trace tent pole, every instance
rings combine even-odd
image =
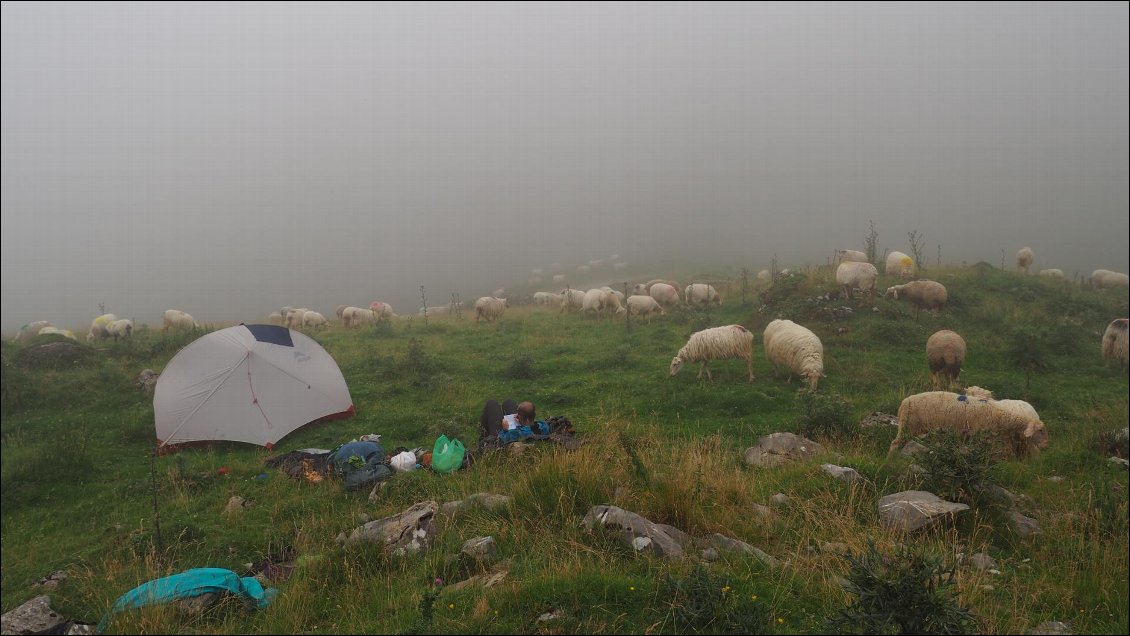
[[[154,446],[151,455],[151,460],[150,465],[151,471],[151,485],[156,545],[155,543],[156,556],[159,566],[163,558],[164,549],[160,523],[160,519],[158,501],[158,488],[155,463],[158,452],[157,446]]]

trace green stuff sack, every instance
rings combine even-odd
[[[464,445],[457,439],[449,439],[446,435],[442,435],[436,440],[433,450],[431,467],[433,471],[440,473],[449,473],[459,468],[463,461],[465,453]]]

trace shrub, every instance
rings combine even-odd
[[[855,597],[854,602],[829,620],[829,630],[836,633],[885,634],[968,634],[974,626],[974,618],[970,611],[958,603],[954,587],[956,564],[943,562],[942,558],[908,545],[900,545],[892,557],[884,556],[870,540],[866,551],[858,555],[848,553],[845,558],[849,561],[846,590]]]
[[[850,405],[836,394],[815,392],[803,388],[798,392],[800,397],[801,411],[794,423],[794,428],[802,435],[809,438],[844,439],[857,435],[860,427],[849,417]]]
[[[678,631],[692,631],[702,633],[731,633],[754,634],[760,633],[767,621],[767,613],[761,606],[748,602],[735,603],[734,598],[747,596],[733,591],[728,582],[714,576],[700,563],[685,577],[673,577],[668,572],[660,586],[660,598],[665,598],[669,613]]]
[[[1092,447],[1095,451],[1104,456],[1114,456],[1126,459],[1130,454],[1130,436],[1127,435],[1126,429],[1101,432],[1092,438]]]
[[[515,379],[535,379],[538,375],[537,371],[534,365],[534,359],[532,355],[528,353],[522,353],[511,359],[510,363],[505,373],[506,376]]]
[[[970,502],[975,500],[993,483],[992,472],[995,465],[993,435],[991,431],[980,431],[965,439],[957,432],[946,430],[930,431],[920,442],[929,450],[916,456],[916,461],[927,473],[923,484],[927,489],[945,499]]]

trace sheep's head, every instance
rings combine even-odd
[[[1046,427],[1042,421],[1036,420],[1028,424],[1025,429],[1023,436],[1029,447],[1041,450],[1046,449],[1049,443]]]
[[[893,298],[894,300],[898,300],[898,294],[901,286],[891,286],[893,287],[888,287],[884,294],[884,298]]]
[[[674,376],[683,368],[684,364],[684,360],[677,356],[675,356],[672,360],[670,367],[670,376]]]
[[[809,383],[809,390],[813,391],[817,390],[817,386],[820,379],[826,377],[826,375],[819,371],[808,371],[801,375]]]

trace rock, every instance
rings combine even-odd
[[[920,465],[916,463],[911,463],[907,468],[907,473],[913,477],[924,478],[929,476],[929,472],[925,468]]]
[[[140,389],[144,390],[147,393],[153,393],[160,375],[149,369],[144,369],[137,377],[135,381],[135,386]]]
[[[1072,633],[1070,626],[1063,622],[1057,621],[1048,621],[1037,626],[1029,634],[1038,635],[1071,635]]]
[[[790,503],[790,498],[786,495],[782,493],[777,493],[771,497],[769,501],[771,506],[780,507],[784,506]]]
[[[904,445],[899,454],[903,457],[913,457],[921,453],[930,451],[929,449],[916,441],[912,440]]]
[[[1002,573],[1000,570],[996,569],[991,569],[987,570],[989,574],[996,575],[1001,575]]]
[[[658,525],[637,514],[614,506],[598,505],[591,508],[582,521],[582,526],[590,532],[598,526],[620,531],[621,538],[635,550],[639,552],[648,552],[662,557],[677,558],[684,556],[684,550],[677,540],[669,535]]]
[[[375,542],[383,545],[395,555],[400,555],[422,551],[430,547],[434,539],[434,517],[439,507],[433,500],[415,504],[404,512],[367,523],[353,530],[343,541],[350,544],[361,542]]]
[[[92,355],[93,351],[71,342],[49,342],[28,347],[16,353],[16,359],[22,366],[39,368],[46,367],[55,368],[68,367],[87,359]]]
[[[898,427],[898,422],[897,417],[893,415],[876,411],[865,417],[860,423],[861,428],[886,427]]]
[[[1065,477],[1059,476],[1051,476],[1046,478],[1046,480],[1054,483],[1058,483],[1063,481]]]
[[[466,511],[475,506],[481,506],[487,510],[496,511],[508,506],[512,503],[512,498],[508,496],[482,492],[470,495],[462,500],[453,501],[444,503],[441,508],[441,513],[445,515],[454,517]]]
[[[754,515],[764,520],[772,520],[774,516],[773,511],[767,506],[755,503],[750,506]]]
[[[371,520],[370,516],[366,513],[360,513],[358,516],[358,521],[363,524],[368,522]]]
[[[996,567],[996,563],[994,559],[984,552],[974,554],[970,559],[971,565],[976,569],[982,571],[990,570]]]
[[[220,594],[215,592],[209,592],[197,596],[178,599],[174,602],[175,605],[191,616],[199,616],[211,608],[219,602],[220,598]]]
[[[1043,533],[1037,520],[1026,516],[1016,511],[1010,511],[1007,516],[1011,528],[1020,538],[1027,538],[1034,535]]]
[[[714,533],[707,538],[711,546],[720,551],[735,552],[753,555],[764,564],[770,567],[776,567],[781,564],[778,560],[757,548],[747,543],[718,533]]]
[[[253,503],[239,496],[232,496],[225,507],[224,514],[230,516],[234,514],[242,513],[244,509],[251,506]]]
[[[497,555],[497,547],[492,536],[486,536],[484,537],[477,537],[467,540],[463,545],[461,549],[462,553],[477,560],[488,560]]]
[[[509,574],[509,568],[511,563],[508,559],[493,567],[489,572],[473,576],[465,580],[452,584],[446,588],[452,591],[456,591],[472,585],[480,585],[485,588],[490,588],[497,585],[506,579]]]
[[[554,610],[554,611],[541,614],[536,621],[538,623],[546,622],[559,619],[561,618],[561,614],[559,610]]]
[[[675,527],[664,524],[656,524],[658,528],[664,531],[682,547],[686,550],[694,540],[690,535]]]
[[[885,496],[880,499],[878,508],[881,523],[887,527],[910,531],[917,530],[931,525],[969,509],[969,505],[945,501],[930,492],[911,490]]]
[[[54,589],[60,585],[64,581],[69,577],[64,570],[54,570],[51,573],[37,581],[37,585],[45,587],[49,589]]]
[[[1118,457],[1113,456],[1109,458],[1109,461],[1112,465],[1126,469],[1130,469],[1130,460],[1125,459]]]
[[[1031,500],[1025,495],[1017,495],[1000,486],[994,484],[987,487],[985,491],[986,496],[990,502],[1011,507],[1016,505],[1028,503]]]
[[[757,446],[750,447],[745,453],[745,462],[750,465],[770,467],[783,465],[798,460],[808,458],[824,451],[823,447],[813,441],[791,433],[779,432],[760,438]]]
[[[50,608],[51,600],[49,596],[43,595],[34,598],[0,616],[0,633],[7,634],[31,634],[45,632],[53,629],[67,622],[63,617]]]
[[[525,451],[533,446],[532,444],[524,442],[513,442],[508,445],[509,451],[512,455],[519,456],[525,453]]]
[[[707,548],[701,551],[701,556],[704,561],[711,562],[717,561],[720,558],[718,552],[715,548]]]
[[[821,467],[823,471],[838,480],[842,482],[850,484],[863,479],[861,475],[854,469],[849,467],[838,466],[833,464],[823,464]]]

